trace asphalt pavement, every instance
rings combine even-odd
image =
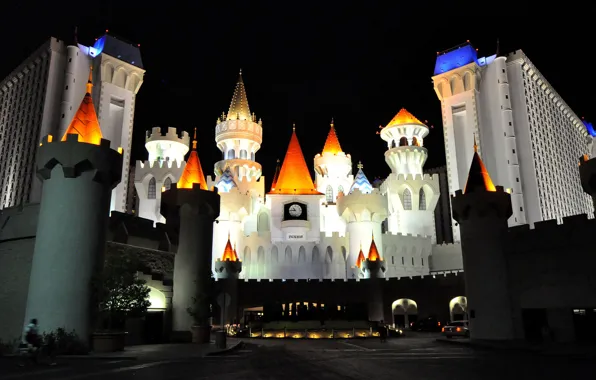
[[[98,380],[108,378],[112,380],[138,379],[149,380],[172,380],[176,379],[193,380],[212,379],[223,380],[318,379],[329,380],[376,379],[406,379],[413,378],[429,380],[442,379],[490,380],[495,379],[539,379],[590,378],[596,369],[596,359],[587,357],[551,357],[519,352],[486,350],[478,350],[464,346],[444,344],[435,341],[436,336],[432,334],[411,334],[405,338],[399,338],[383,343],[377,340],[247,340],[243,347],[222,356],[190,357],[176,358],[174,354],[134,359],[76,359],[60,358],[57,365],[53,367],[40,366],[19,368],[9,360],[0,360],[0,379],[49,379],[74,380],[81,379]]]

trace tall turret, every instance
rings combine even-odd
[[[195,139],[183,173],[178,183],[162,193],[161,213],[166,217],[167,225],[172,225],[179,228],[178,250],[174,262],[173,331],[187,335],[192,328],[192,338],[195,343],[209,343],[209,322],[210,308],[209,299],[213,296],[211,287],[213,236],[213,223],[220,213],[220,197],[216,190],[212,191],[208,189],[196,148],[198,143]],[[187,311],[190,307],[193,315]]]
[[[186,164],[184,158],[189,149],[190,138],[188,133],[184,131],[179,135],[177,129],[168,127],[167,131],[164,135],[160,127],[155,127],[147,134],[145,147],[149,155],[148,161],[137,161],[135,171],[135,187],[139,201],[138,216],[161,223],[165,223],[165,219],[160,213],[162,190],[169,190],[172,185],[178,182]]]
[[[368,316],[370,321],[380,321],[384,319],[383,300],[383,287],[381,281],[385,276],[386,267],[385,262],[380,255],[373,234],[371,241],[368,256],[365,260],[361,262],[361,271],[364,278],[368,280],[366,285],[368,289]]]
[[[215,141],[223,156],[221,161],[216,162],[214,170],[217,177],[221,176],[228,167],[234,176],[241,191],[247,191],[251,186],[245,182],[257,181],[261,176],[262,170],[261,165],[255,161],[256,152],[260,149],[262,141],[262,120],[257,121],[255,114],[251,114],[249,107],[241,70],[228,113],[218,117],[215,134]],[[263,187],[261,195],[265,192]]]
[[[223,324],[230,324],[239,319],[240,315],[238,307],[238,279],[239,275],[242,270],[242,263],[239,259],[235,250],[232,246],[229,235],[221,257],[216,260],[214,273],[220,285],[219,289],[218,302],[222,310]]]
[[[338,215],[336,204],[336,200],[339,193],[347,194],[354,180],[352,173],[352,165],[351,156],[343,152],[332,120],[330,125],[330,129],[321,154],[317,154],[314,158],[315,180],[317,190],[325,195],[325,201],[321,209],[323,217],[322,231],[329,236],[334,232],[338,232],[343,235],[345,232],[345,223],[342,218]]]
[[[388,149],[385,153],[385,159],[392,171],[381,187],[381,192],[387,195],[389,212],[388,223],[388,231],[393,234],[399,233],[431,236],[433,244],[436,240],[436,233],[434,227],[434,210],[440,194],[438,175],[431,176],[423,173],[423,167],[428,155],[427,150],[423,146],[424,138],[429,134],[429,128],[423,123],[406,110],[402,108],[392,120],[380,132],[381,138],[387,142]]]
[[[357,266],[359,247],[371,244],[373,236],[380,242],[382,238],[382,232],[381,223],[387,218],[387,202],[386,197],[382,195],[378,189],[374,189],[364,174],[362,164],[358,164],[359,171],[353,184],[350,189],[350,193],[346,195],[340,194],[337,199],[337,209],[339,214],[344,220],[346,224],[346,230],[349,237],[348,263],[348,267],[352,268]],[[382,258],[382,251],[379,253]]]
[[[464,190],[458,190],[452,198],[453,216],[460,226],[466,293],[471,326],[470,325],[471,340],[509,340],[514,339],[513,315],[507,275],[507,263],[505,255],[508,226],[508,219],[512,214],[511,197],[502,187],[494,185],[478,153],[476,145],[474,143],[474,153]]]
[[[90,334],[92,297],[90,283],[96,272],[102,268],[109,213],[111,190],[121,181],[122,167],[122,149],[112,150],[109,141],[103,139],[93,104],[91,79],[89,79],[86,93],[63,138],[54,142],[51,135],[44,137],[37,153],[37,176],[44,182],[43,187],[31,271],[26,313],[26,322],[32,318],[40,319],[43,330],[48,332],[60,328],[76,332],[81,339],[88,341]]]

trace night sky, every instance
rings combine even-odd
[[[424,142],[430,153],[426,168],[444,165],[444,157],[440,103],[434,92],[431,79],[437,52],[470,40],[481,56],[494,55],[499,37],[502,54],[521,48],[577,114],[596,121],[596,95],[589,81],[593,64],[590,51],[594,46],[593,12],[586,10],[564,10],[562,5],[537,11],[526,9],[512,10],[505,3],[452,1],[439,3],[421,1],[297,2],[283,1],[257,2],[191,1],[134,2],[118,1],[64,1],[56,2],[23,0],[14,5],[3,4],[4,21],[0,26],[3,37],[3,53],[0,62],[0,77],[4,77],[51,35],[71,42],[74,28],[78,25],[80,42],[89,45],[108,28],[112,34],[140,44],[146,75],[138,96],[135,115],[133,159],[145,159],[144,132],[154,126],[174,126],[191,132],[197,126],[199,155],[205,172],[212,175],[214,163],[222,157],[214,142],[216,117],[228,110],[240,67],[243,72],[250,108],[263,122],[263,145],[256,157],[262,165],[269,186],[277,158],[283,159],[294,124],[311,172],[314,155],[322,150],[332,116],[343,150],[351,154],[355,166],[361,159],[368,178],[386,177],[390,171],[384,160],[385,144],[376,133],[379,125],[386,125],[402,106],[434,128]]]

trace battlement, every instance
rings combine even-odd
[[[439,175],[435,173],[436,174],[430,174],[426,173],[427,174],[398,174],[396,175],[392,174],[385,180],[394,181],[426,181],[424,182],[439,181]]]
[[[269,284],[275,286],[283,286],[287,284],[296,283],[300,284],[313,283],[333,284],[356,283],[370,281],[369,279],[361,278],[354,278],[322,279],[317,279],[242,279],[238,281],[247,285],[255,284]],[[463,275],[463,270],[455,270],[451,271],[446,271],[432,272],[426,275],[418,275],[394,277],[387,277],[380,279],[387,282],[408,281],[423,281],[436,279],[448,277],[452,278]]]
[[[229,139],[245,139],[252,140],[260,144],[262,143],[262,125],[261,121],[257,122],[250,120],[235,120],[230,119],[222,121],[218,120],[218,124],[216,125],[215,136],[216,143],[218,144],[223,141]]]
[[[560,221],[556,219],[547,220],[534,223],[534,228],[527,224],[517,226],[509,227],[508,231],[511,238],[521,238],[524,236],[528,236],[533,239],[540,235],[540,236],[547,235],[551,236],[560,233],[566,234],[569,230],[573,230],[582,235],[580,231],[584,230],[588,231],[596,227],[596,219],[591,215],[583,214],[576,215],[565,217]]]
[[[110,217],[108,227],[108,240],[116,243],[132,245],[138,247],[162,251],[172,251],[171,240],[165,225],[159,223],[154,227],[153,220],[142,218],[134,215],[112,211]]]
[[[186,164],[186,161],[168,160],[167,161],[159,160],[151,161],[147,160],[143,161],[137,160],[135,164],[135,170],[140,171],[147,170],[155,168],[182,169],[183,169]]]
[[[167,127],[166,133],[163,133],[161,127],[152,127],[151,131],[147,131],[146,138],[146,142],[153,141],[164,141],[162,140],[171,141],[176,141],[188,146],[190,142],[190,137],[189,132],[183,131],[179,134],[177,129],[173,127]]]

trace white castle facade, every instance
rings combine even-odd
[[[221,197],[220,215],[214,225],[213,250],[213,267],[221,259],[242,260],[243,268],[239,278],[260,280],[277,279],[348,279],[368,277],[370,273],[361,265],[366,258],[379,261],[383,278],[397,278],[463,270],[460,245],[435,245],[434,212],[439,196],[438,175],[422,174],[428,153],[423,143],[430,129],[403,108],[379,134],[387,144],[385,159],[392,172],[379,189],[373,188],[360,163],[354,176],[351,155],[342,151],[333,122],[321,153],[314,157],[315,181],[311,178],[294,128],[285,158],[273,181],[271,190],[267,193],[261,166],[255,157],[263,141],[262,123],[250,111],[241,74],[229,110],[217,120],[215,140],[224,157],[214,165],[215,175],[194,180],[210,188],[216,187]],[[182,172],[187,163],[182,160],[188,149],[188,135],[179,136],[172,127],[164,135],[155,127],[147,139],[150,161],[136,163],[135,184],[139,198],[139,216],[158,222],[166,220],[160,213],[160,191],[179,181],[190,182],[183,176],[196,175],[196,171]],[[228,238],[235,249],[232,257],[223,257]],[[191,164],[203,175],[199,162]],[[387,231],[381,226],[387,220]]]

